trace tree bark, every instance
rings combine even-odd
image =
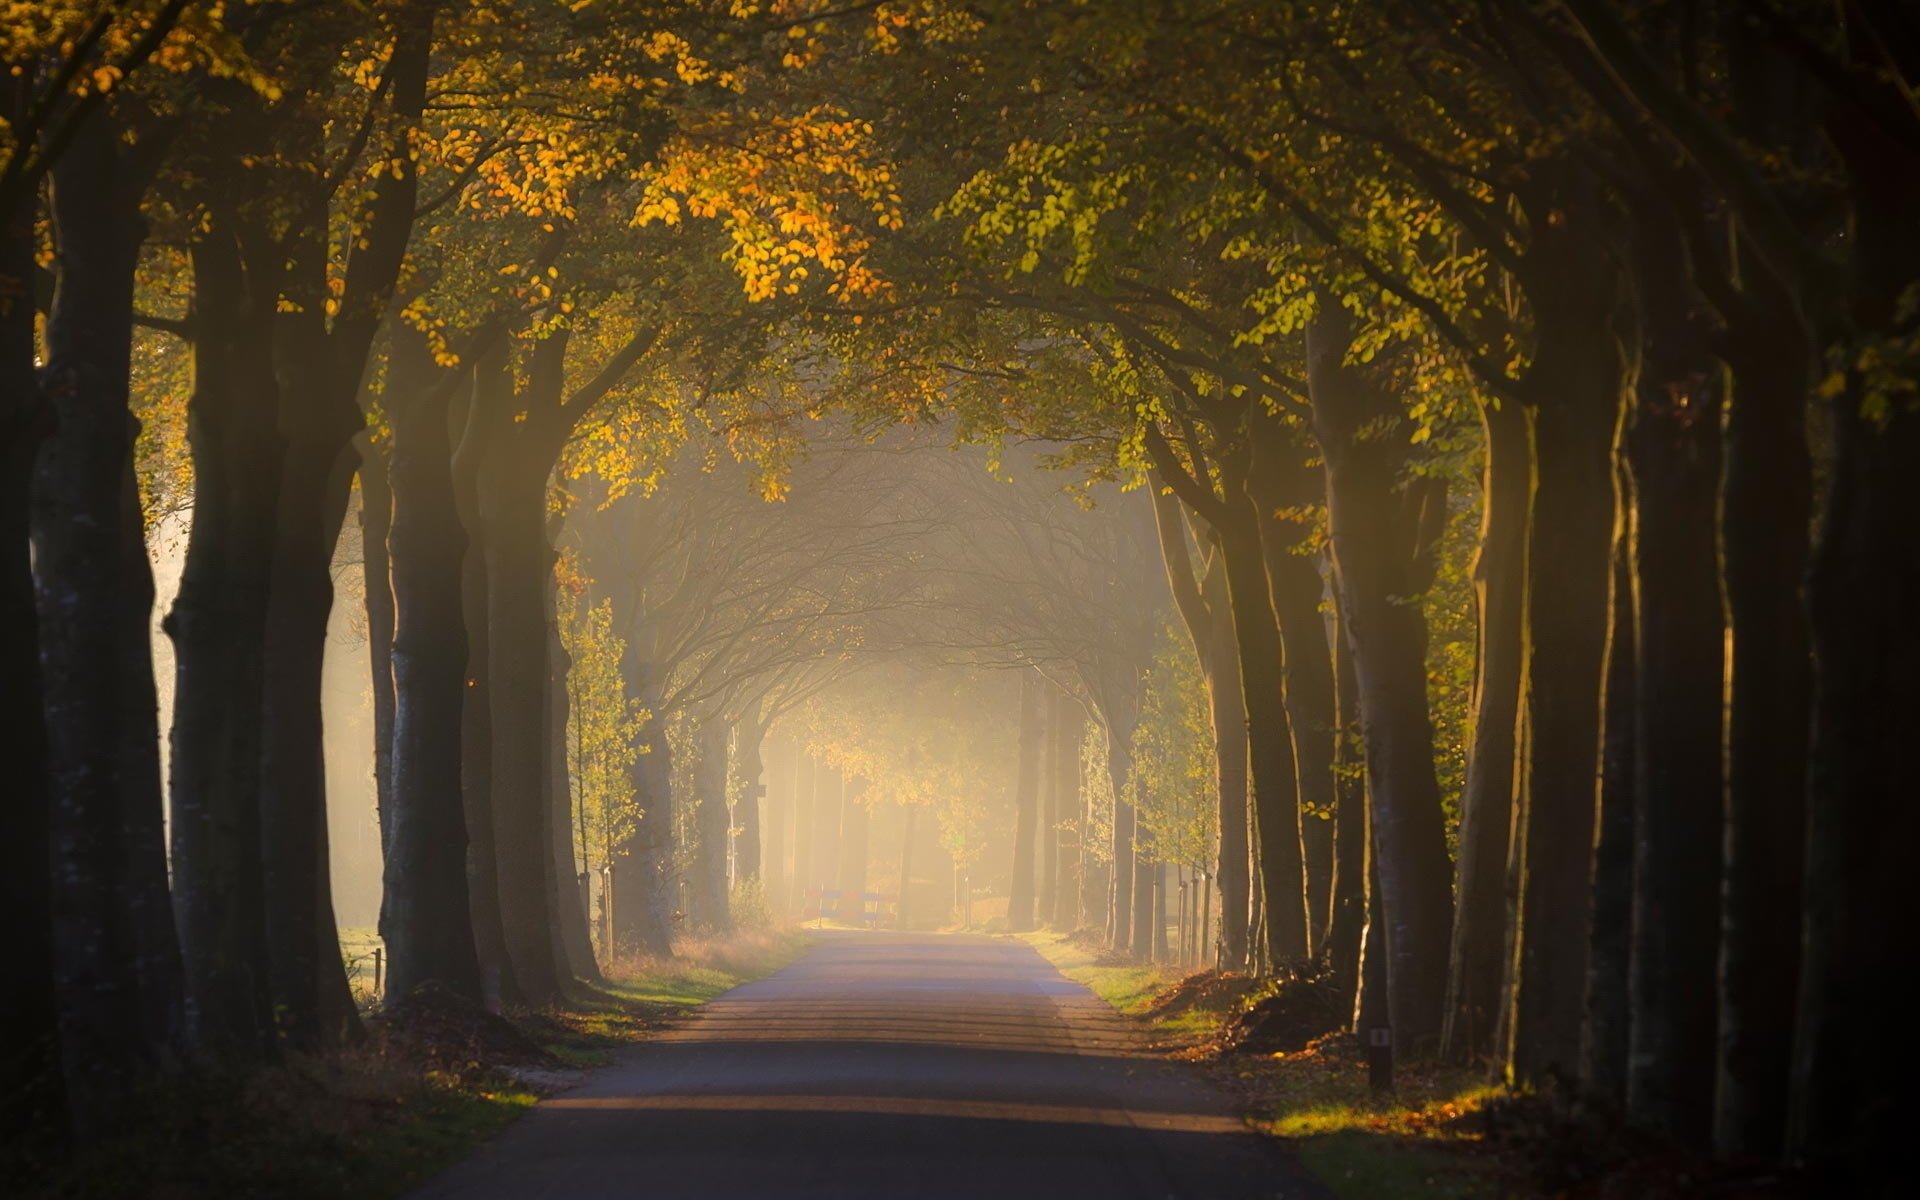
[[[1591,924],[1582,1038],[1582,1088],[1585,1100],[1616,1116],[1625,1114],[1630,1021],[1628,983],[1633,926],[1634,838],[1637,774],[1635,767],[1637,705],[1635,632],[1632,599],[1631,514],[1622,486],[1619,522],[1614,543],[1600,766],[1601,774],[1592,873]]]
[[[1203,580],[1196,577],[1188,546],[1188,533],[1178,500],[1163,490],[1158,476],[1154,479],[1156,527],[1170,586],[1201,667],[1215,749],[1218,814],[1217,872],[1223,904],[1219,961],[1222,969],[1243,969],[1248,965],[1249,867],[1247,791],[1248,757],[1246,712],[1222,551],[1211,552]]]
[[[614,861],[615,935],[620,946],[660,960],[671,956],[674,917],[673,800],[671,789],[671,755],[660,710],[659,672],[656,665],[646,660],[639,638],[629,640],[622,662],[627,692],[649,713],[640,732],[641,749],[631,770],[640,813],[633,836]]]
[[[1334,774],[1336,790],[1334,865],[1328,960],[1335,985],[1341,995],[1353,995],[1359,987],[1362,968],[1362,942],[1368,918],[1369,863],[1365,761],[1360,729],[1358,686],[1336,593],[1330,641],[1334,657],[1337,725]]]
[[[1811,472],[1804,420],[1811,373],[1806,337],[1756,261],[1747,263],[1762,316],[1757,323],[1731,330],[1732,395],[1724,428],[1720,515],[1720,553],[1729,629],[1726,748],[1727,785],[1720,944],[1718,1043],[1714,1138],[1716,1150],[1727,1155],[1777,1156],[1783,1149],[1787,1117],[1796,988],[1784,984],[1799,975],[1807,805],[1806,787],[1811,667],[1803,589],[1811,515]]]
[[[1125,801],[1132,760],[1129,728],[1116,728],[1112,715],[1107,714],[1107,765],[1114,805],[1111,824],[1110,863],[1107,884],[1107,940],[1110,947],[1124,953],[1132,946],[1134,858],[1137,846],[1135,813],[1132,805]]]
[[[1722,374],[1698,333],[1681,267],[1685,252],[1677,231],[1644,216],[1636,225],[1636,271],[1641,317],[1639,373],[1631,392],[1622,443],[1633,503],[1632,554],[1636,665],[1635,842],[1627,1107],[1629,1118],[1695,1147],[1710,1145],[1713,1122],[1723,797],[1724,623],[1716,557]]]
[[[724,933],[731,929],[727,890],[727,849],[729,826],[727,787],[731,726],[721,715],[713,714],[701,719],[696,736],[698,758],[695,767],[694,823],[695,839],[688,882],[689,918],[711,933]]]
[[[1290,723],[1285,706],[1282,645],[1267,578],[1257,519],[1250,499],[1230,502],[1215,530],[1224,570],[1238,654],[1247,729],[1252,898],[1265,920],[1250,922],[1250,939],[1261,939],[1257,953],[1263,965],[1279,967],[1305,959],[1308,947],[1303,857],[1299,834],[1299,802]]]
[[[0,1017],[9,1033],[0,1051],[0,1127],[26,1132],[52,1122],[61,1099],[52,914],[53,879],[48,758],[38,617],[35,608],[31,522],[33,463],[41,444],[52,431],[52,410],[41,394],[35,372],[34,237],[31,207],[25,214],[0,214],[0,372],[0,609],[9,615],[0,624],[0,677],[11,682],[0,690],[0,755],[20,783],[0,806],[0,898],[14,950],[12,968],[0,976]]]
[[[388,846],[391,797],[391,753],[395,702],[391,655],[396,622],[388,547],[393,508],[388,462],[389,447],[362,446],[359,473],[359,516],[363,554],[364,599],[368,628],[370,687],[374,743],[374,781],[383,860]]]
[[[492,717],[493,699],[485,535],[478,490],[478,471],[486,450],[491,415],[510,403],[511,376],[503,349],[483,356],[474,366],[475,378],[452,462],[455,500],[466,537],[461,563],[461,611],[467,649],[461,720],[461,794],[467,840],[465,870],[474,944],[485,1003],[494,1010],[525,1005],[506,945],[500,897],[492,769]],[[413,344],[396,332],[396,352]]]
[[[463,624],[448,617],[463,607],[463,558],[469,546],[456,504],[449,421],[450,387],[438,387],[423,341],[402,331],[395,339],[385,403],[393,428],[390,473],[392,491],[391,582],[395,621],[391,658],[394,705],[391,790],[380,929],[388,953],[388,994],[400,998],[431,982],[478,1003],[488,998],[477,955],[467,869],[468,829],[462,794],[464,709],[468,679],[468,641]]]
[[[1912,553],[1912,531],[1920,526],[1920,409],[1852,367],[1826,406],[1831,435],[1829,484],[1810,564],[1808,598],[1814,673],[1809,770],[1804,939],[1788,1140],[1789,1153],[1818,1166],[1844,1165],[1843,1187],[1896,1178],[1910,1141],[1904,1095],[1913,1053],[1898,1039],[1908,1019],[1907,992],[1894,981],[1917,951],[1913,922],[1888,911],[1888,898],[1906,895],[1912,874],[1910,849],[1920,837],[1920,809],[1910,799],[1911,741],[1920,718],[1920,557]],[[1846,155],[1853,208],[1854,264],[1846,297],[1853,329],[1882,331],[1889,345],[1911,345],[1920,321],[1911,308],[1912,282],[1920,277],[1920,244],[1913,235],[1912,215],[1920,206],[1920,173],[1909,150],[1888,143],[1867,121],[1828,125]]]
[[[1320,507],[1326,500],[1325,478],[1275,416],[1257,407],[1249,418],[1255,455],[1246,488],[1258,507],[1265,566],[1283,650],[1283,686],[1296,776],[1305,887],[1309,954],[1320,956],[1329,933],[1333,842],[1332,816],[1336,802],[1333,771],[1336,720],[1332,663],[1321,606],[1324,586],[1313,545]]]
[[[262,727],[260,706],[233,701],[263,694],[267,568],[282,446],[274,418],[270,301],[251,291],[233,223],[219,210],[194,246],[194,390],[188,405],[188,440],[195,473],[195,502],[180,583],[164,628],[174,644],[175,676],[170,772],[173,889],[185,974],[188,1038],[203,1056],[252,1062],[267,1054],[270,1028],[259,832]]]
[[[554,561],[543,526],[549,460],[510,436],[497,438],[480,467],[479,490],[486,545],[489,670],[491,694],[491,772],[500,901],[504,939],[514,976],[528,1004],[548,1005],[561,995],[562,950],[553,935],[558,891],[546,794],[546,692],[549,682],[544,614],[546,581]]]
[[[1527,503],[1529,474],[1526,417],[1516,403],[1483,400],[1480,412],[1485,443],[1480,540],[1472,570],[1478,621],[1472,728],[1456,864],[1456,909],[1449,950],[1449,981],[1441,1044],[1442,1056],[1453,1062],[1473,1061],[1491,1052],[1500,1009],[1507,921],[1506,874],[1513,803],[1516,739],[1522,658]]]
[[[1345,313],[1329,299],[1308,329],[1308,361],[1314,429],[1326,463],[1332,553],[1355,670],[1365,745],[1372,834],[1387,924],[1389,1000],[1396,1056],[1403,1059],[1437,1049],[1444,1005],[1453,899],[1426,694],[1426,630],[1423,612],[1412,602],[1432,584],[1434,549],[1445,520],[1444,489],[1431,479],[1400,486],[1396,478],[1408,445],[1406,421],[1397,404],[1363,369],[1344,362],[1352,339]]]
[[[1059,897],[1061,873],[1060,850],[1060,829],[1064,816],[1058,775],[1051,766],[1057,752],[1053,742],[1060,732],[1054,711],[1061,697],[1057,689],[1041,686],[1037,701],[1037,720],[1040,731],[1036,738],[1036,770],[1039,776],[1040,805],[1037,854],[1039,874],[1035,911],[1037,924],[1053,926]]]
[[[864,919],[870,849],[870,810],[862,798],[867,788],[866,780],[852,777],[845,782],[840,835],[841,851],[838,884],[842,897],[839,913],[841,920],[858,924]]]
[[[1052,927],[1065,933],[1079,928],[1083,921],[1081,901],[1083,890],[1081,850],[1086,831],[1081,802],[1080,770],[1084,720],[1077,701],[1062,690],[1053,697],[1051,756],[1052,789],[1058,805],[1063,830],[1059,848],[1060,860],[1054,906],[1048,919]]]
[[[109,1132],[127,1100],[148,1074],[170,1064],[180,1011],[180,962],[168,905],[149,631],[153,593],[132,457],[137,424],[128,412],[134,273],[144,233],[138,208],[145,185],[133,174],[118,128],[98,120],[85,127],[52,171],[52,210],[59,264],[58,281],[46,324],[47,365],[40,383],[59,423],[40,448],[32,495],[33,572],[37,586],[52,873],[52,949],[68,1107],[76,1134],[87,1141]]]
[[[574,844],[573,802],[566,749],[570,699],[567,679],[572,663],[560,634],[556,576],[551,570],[546,575],[545,621],[549,669],[546,704],[545,800],[553,858],[555,940],[563,955],[563,984],[578,980],[600,983],[604,978],[594,954],[584,883]],[[549,542],[558,531],[550,530]]]
[[[1035,924],[1036,845],[1041,732],[1038,683],[1031,668],[1019,671],[1019,704],[1016,757],[1016,777],[1012,847],[1012,872],[1009,897],[1008,928],[1015,932],[1031,931]]]
[[[1507,991],[1507,1051],[1513,1079],[1534,1085],[1574,1079],[1580,1066],[1580,1002],[1585,990],[1602,687],[1606,638],[1609,552],[1615,519],[1612,447],[1621,401],[1619,353],[1611,329],[1613,294],[1611,269],[1588,249],[1568,252],[1549,285],[1534,289],[1538,350],[1527,380],[1533,472],[1530,505],[1522,706],[1527,729],[1518,792],[1524,838],[1513,850],[1520,907],[1516,925],[1521,934]]]
[[[765,766],[763,754],[764,729],[756,712],[741,730],[738,748],[738,774],[743,787],[735,808],[734,875],[736,883],[761,880],[762,854],[762,812]]]

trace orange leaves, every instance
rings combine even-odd
[[[873,127],[829,106],[818,106],[794,118],[750,110],[716,117],[671,139],[656,162],[634,211],[633,224],[676,224],[684,215],[721,222],[730,240],[724,257],[739,275],[749,299],[760,300],[799,293],[817,267],[828,277],[827,294],[843,297],[871,296],[884,291],[884,281],[864,263],[871,241],[858,213],[880,229],[898,228],[902,222],[889,168],[874,161],[870,141]]]

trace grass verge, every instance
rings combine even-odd
[[[1251,1053],[1235,1047],[1235,1028],[1249,1008],[1271,997],[1276,989],[1229,976],[1132,963],[1074,935],[1042,932],[1019,935],[1063,973],[1143,1024],[1157,1048],[1200,1063],[1244,1101],[1250,1126],[1288,1141],[1290,1150],[1341,1200],[1396,1200],[1414,1197],[1467,1200],[1511,1194],[1513,1182],[1498,1156],[1488,1151],[1473,1114],[1498,1093],[1475,1073],[1424,1066],[1401,1069],[1392,1094],[1378,1095],[1368,1089],[1365,1061],[1347,1034],[1328,1034],[1293,1052]]]
[[[118,1133],[81,1154],[61,1154],[46,1144],[0,1142],[0,1174],[7,1194],[29,1200],[143,1197],[164,1200],[219,1196],[268,1196],[290,1200],[378,1200],[403,1194],[529,1110],[543,1095],[575,1079],[568,1069],[597,1065],[665,1023],[734,987],[779,969],[803,952],[808,938],[795,931],[746,931],[728,939],[687,943],[674,960],[621,962],[604,986],[582,991],[562,1006],[499,1020],[443,1002],[431,1009],[433,1029],[393,1028],[375,1019],[362,1043],[323,1056],[288,1054],[277,1065],[242,1076],[199,1073],[174,1079],[133,1105]],[[503,1044],[525,1048],[503,1056]]]

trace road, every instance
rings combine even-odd
[[[955,935],[829,933],[792,966],[713,1001],[684,1024],[630,1049],[572,1091],[550,1098],[477,1153],[414,1193],[415,1200],[599,1200],[622,1197],[764,1200],[771,1198],[926,1198],[1160,1200],[1171,1198],[1306,1198],[1324,1194],[1275,1145],[1243,1128],[1228,1098],[1188,1065],[1159,1060],[1109,1007],[1017,940]]]

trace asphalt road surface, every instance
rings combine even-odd
[[[1169,1198],[1317,1198],[1324,1193],[1273,1144],[1243,1128],[1229,1099],[1190,1067],[1157,1059],[1109,1007],[1020,942],[972,936],[829,933],[789,968],[715,999],[685,1024],[628,1051],[573,1090],[548,1099],[473,1156],[414,1193],[414,1200],[751,1198],[922,1198],[1162,1200]]]

